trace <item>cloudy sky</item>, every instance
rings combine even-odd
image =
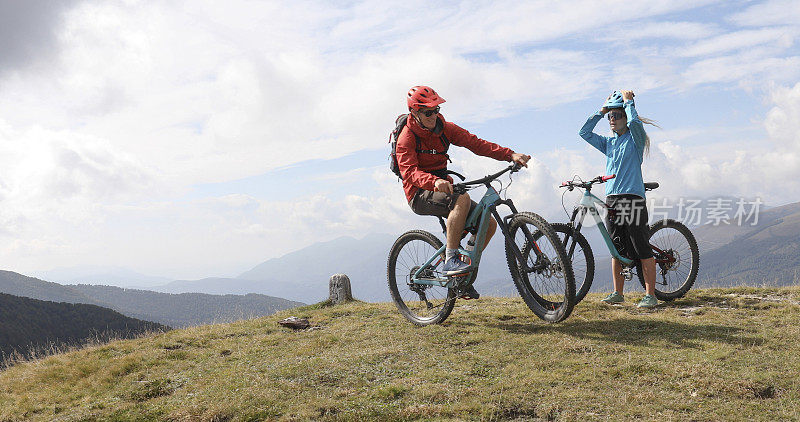
[[[663,129],[648,128],[654,146],[644,165],[645,179],[660,181],[659,197],[759,196],[771,206],[800,201],[800,2],[679,0],[618,3],[590,1],[335,2],[175,1],[0,1],[0,268],[27,273],[70,266],[109,265],[174,278],[236,275],[262,261],[319,241],[374,232],[399,233],[414,226],[433,227],[435,220],[414,216],[405,203],[400,183],[386,170],[387,136],[396,116],[405,110],[405,94],[410,85],[429,84],[444,97],[443,115],[479,136],[534,156],[532,168],[518,175],[508,193],[521,206],[556,220],[564,219],[557,183],[577,174],[588,178],[602,173],[605,159],[576,136],[581,125],[613,89],[634,89],[640,114],[657,120]],[[503,164],[453,148],[454,169],[475,177],[500,168]],[[606,134],[609,125],[601,121],[596,131]]]

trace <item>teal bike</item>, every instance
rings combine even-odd
[[[610,176],[600,176],[588,181],[576,180],[564,182],[561,187],[569,190],[584,189],[583,198],[573,210],[569,224],[557,223],[552,226],[561,239],[572,262],[576,281],[576,303],[583,299],[590,289],[593,280],[595,267],[594,257],[589,243],[580,231],[587,213],[594,219],[611,255],[622,263],[622,273],[626,281],[630,281],[636,273],[642,286],[646,286],[640,260],[630,256],[631,247],[622,242],[614,243],[597,209],[597,205],[613,213],[601,199],[591,193],[592,185],[602,184],[616,176]],[[655,222],[649,226],[650,236],[649,243],[656,262],[656,276],[655,297],[662,301],[671,301],[685,295],[695,282],[699,266],[699,251],[695,237],[685,225],[673,219],[664,219]],[[656,182],[644,183],[646,191],[654,190],[660,185]]]
[[[511,199],[501,199],[500,193],[509,187],[501,185],[499,191],[491,184],[506,172],[509,176],[520,169],[516,163],[497,173],[476,180],[454,184],[454,192],[462,194],[481,185],[486,186],[486,192],[468,217],[462,239],[468,234],[474,234],[467,245],[484,245],[490,218],[494,218],[505,240],[505,252],[510,273],[517,289],[527,306],[540,318],[549,322],[559,322],[568,317],[572,310],[575,298],[575,283],[571,265],[563,245],[549,224],[537,214],[517,211]],[[387,280],[391,296],[401,314],[413,324],[426,325],[443,322],[453,310],[455,302],[476,280],[482,253],[481,247],[458,248],[462,259],[470,265],[469,272],[458,276],[445,276],[442,271],[446,248],[436,236],[424,230],[411,230],[401,235],[394,243],[390,251],[387,266]],[[496,209],[501,205],[507,206],[512,213],[502,218]],[[446,226],[443,218],[438,218],[446,237]],[[455,175],[463,181],[465,177],[451,171]]]

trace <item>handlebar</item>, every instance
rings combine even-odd
[[[578,182],[572,181],[566,181],[561,184],[560,187],[566,187],[571,191],[577,187],[586,189],[591,187],[594,184],[599,184],[604,183],[616,177],[616,173],[612,175],[604,176],[598,176],[588,181],[582,181]]]
[[[521,168],[521,164],[515,163],[498,172],[490,175],[488,175],[482,178],[470,181],[458,183],[453,186],[454,193],[462,194],[466,192],[468,186],[478,185],[483,184],[487,185],[502,175],[509,171],[512,173],[519,171]],[[459,175],[463,180],[464,180],[463,176]]]
[[[447,170],[446,173],[446,174],[450,174],[456,176],[462,180],[463,181],[465,180],[465,176],[464,176],[457,172],[451,170]]]

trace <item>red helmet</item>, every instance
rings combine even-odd
[[[422,107],[435,107],[440,104],[445,102],[445,100],[439,96],[433,89],[427,86],[414,86],[408,91],[407,98],[408,107],[414,110],[418,110]]]

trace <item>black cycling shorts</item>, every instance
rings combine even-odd
[[[608,214],[606,222],[610,236],[621,255],[642,260],[654,257],[649,242],[650,234],[648,224],[648,213],[645,200],[637,195],[624,194],[622,195],[611,195],[607,197]]]
[[[414,195],[409,203],[412,210],[419,215],[429,215],[447,217],[454,207],[460,194],[449,194],[442,192],[431,191],[419,189]],[[477,205],[476,201],[471,201],[470,213],[474,210]]]

